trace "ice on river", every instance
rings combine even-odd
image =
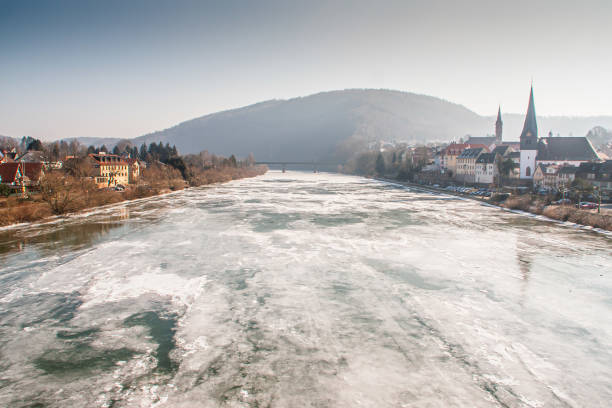
[[[501,211],[472,201],[428,193],[359,177],[324,174],[270,172],[264,176],[134,202],[55,222],[0,231],[0,405],[15,407],[200,407],[440,407],[607,407],[612,399],[612,244],[609,236]]]

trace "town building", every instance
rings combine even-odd
[[[6,163],[0,163],[0,183],[14,186],[21,185],[27,186],[29,187],[38,185],[41,179],[44,175],[44,167],[42,163],[18,162],[8,162]]]
[[[481,154],[487,152],[486,148],[482,147],[478,147],[476,148],[470,148],[466,149],[457,157],[456,172],[456,177],[457,181],[468,183],[475,183],[475,173],[476,161]]]
[[[552,164],[546,164],[538,163],[535,170],[533,174],[533,184],[534,186],[546,189],[557,189],[559,184],[559,175],[560,165]]]
[[[569,166],[565,165],[567,166],[563,166],[559,169],[558,176],[559,179],[558,184],[559,188],[563,188],[568,187],[571,185],[575,178],[576,174],[578,168],[574,166]]]
[[[520,180],[533,180],[535,170],[537,164],[550,165],[568,165],[577,166],[582,163],[601,160],[594,148],[586,137],[554,137],[550,135],[548,137],[538,138],[538,133],[533,92],[533,87],[531,87],[528,107],[523,129],[520,138]]]
[[[585,180],[593,185],[595,188],[601,195],[602,200],[607,201],[612,199],[612,160],[607,160],[607,161],[596,163],[597,162],[582,163],[576,170],[575,178],[579,178]]]
[[[457,157],[467,148],[466,144],[451,143],[447,148],[442,151],[440,162],[441,168],[447,172],[451,172],[452,174],[456,174]]]
[[[138,159],[129,157],[125,159],[125,160],[128,165],[128,180],[129,184],[133,184],[137,183],[140,177],[141,167],[140,161]]]
[[[129,182],[129,167],[126,161],[122,160],[120,156],[101,152],[99,153],[91,153],[88,156],[92,162],[92,166],[94,171],[94,178],[95,182],[99,188],[108,187],[113,187],[119,185],[127,185]]]
[[[537,163],[546,165],[550,164],[561,165],[579,166],[582,163],[593,161],[600,161],[600,158],[589,140],[585,137],[546,137],[539,140],[538,146]]]
[[[498,111],[497,118],[495,124],[495,136],[491,136],[477,137],[469,136],[465,143],[469,145],[484,145],[490,152],[497,146],[501,145],[503,142],[502,138],[503,130],[503,122],[501,116],[501,106],[499,106]]]
[[[13,148],[12,150],[3,150],[0,154],[0,163],[4,163],[11,162],[15,161],[15,158],[17,155],[16,149]]]
[[[520,136],[520,179],[524,179],[533,180],[533,172],[535,171],[538,143],[538,134],[533,93],[533,86],[531,88],[528,107],[523,129]]]
[[[494,183],[498,176],[496,154],[494,153],[482,153],[477,157],[475,164],[474,174],[475,178],[475,183],[480,184],[485,184],[489,185]]]

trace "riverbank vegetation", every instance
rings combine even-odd
[[[178,156],[174,148],[156,147],[151,153],[144,146],[147,158],[151,160],[142,171],[137,182],[126,186],[122,189],[106,188],[99,189],[92,178],[86,161],[78,157],[67,161],[62,169],[48,170],[35,187],[29,189],[27,196],[23,197],[19,194],[11,194],[11,189],[0,190],[0,226],[39,220],[54,215],[60,215],[128,200],[148,197],[182,189],[261,175],[267,171],[267,166],[256,165],[252,156],[239,162],[234,156],[225,158],[204,152],[197,155]]]
[[[536,198],[528,194],[519,196],[511,197],[501,204],[504,208],[519,210],[545,216],[552,219],[565,222],[570,222],[578,224],[585,225],[612,231],[612,216],[605,214],[597,213],[592,210],[585,210],[577,208],[572,205],[551,205],[547,200]]]

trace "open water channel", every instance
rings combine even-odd
[[[263,176],[156,197],[43,223],[0,230],[0,407],[609,407],[612,400],[612,240],[611,236],[503,211],[473,201],[412,190],[364,178],[327,174],[269,172]]]

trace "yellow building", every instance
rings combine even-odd
[[[97,154],[93,153],[88,155],[93,163],[95,181],[99,188],[110,187],[114,187],[118,185],[127,185],[129,181],[129,168],[128,163],[119,156],[102,152]]]
[[[127,158],[126,161],[128,165],[129,174],[128,179],[129,177],[129,183],[132,184],[138,183],[137,182],[140,176],[140,173],[141,165],[138,159],[132,158]]]

